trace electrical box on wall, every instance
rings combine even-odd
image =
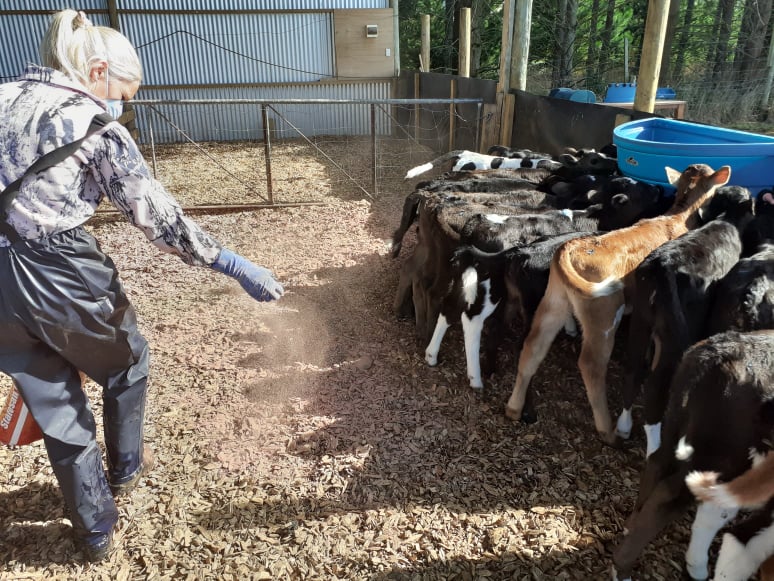
[[[334,31],[336,76],[341,79],[374,78],[387,78],[395,76],[396,55],[397,51],[394,24],[394,10],[390,9],[358,9],[334,10]]]

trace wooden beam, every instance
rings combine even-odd
[[[526,90],[527,73],[530,41],[532,9],[532,0],[516,0],[514,19],[514,28],[512,46],[512,55],[510,73],[510,87],[522,90]]]
[[[458,75],[461,77],[470,77],[471,25],[471,8],[467,7],[462,7],[460,11],[459,50],[458,65]]]
[[[120,21],[119,23],[117,4],[116,0],[108,0],[107,3],[109,16],[110,26],[115,30],[120,32]]]
[[[653,113],[655,104],[661,65],[661,58],[663,51],[668,21],[670,0],[649,0],[641,59],[633,108],[636,110]]]
[[[503,11],[502,34],[500,63],[499,80],[497,88],[497,92],[502,93],[507,93],[510,88],[510,74],[512,54],[512,49],[514,22],[513,23],[514,11],[514,4],[515,0],[503,0]]]
[[[430,15],[424,13],[421,17],[421,41],[420,64],[420,71],[425,72],[430,72]]]

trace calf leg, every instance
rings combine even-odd
[[[651,339],[650,327],[644,318],[643,314],[634,311],[630,317],[627,344],[627,356],[625,364],[625,379],[622,392],[622,411],[616,426],[616,434],[627,440],[631,435],[632,423],[631,411],[640,389],[641,384],[645,376],[647,352]]]
[[[483,389],[483,384],[481,376],[480,355],[480,346],[484,323],[489,316],[495,311],[498,303],[492,303],[489,291],[489,281],[485,281],[484,287],[485,291],[484,301],[482,311],[477,315],[470,317],[466,311],[462,313],[461,318],[464,335],[467,368],[467,372],[471,387],[475,389]]]
[[[759,578],[763,581],[771,581],[774,577],[774,558],[770,558],[774,551],[774,524],[771,511],[773,503],[769,502],[765,509],[756,512],[749,518],[740,523],[724,534],[722,543],[716,564],[714,579],[728,581],[743,581],[751,577],[760,566]]]
[[[670,347],[671,340],[659,340],[657,353],[654,357],[654,367],[651,374],[645,382],[644,393],[644,415],[647,444],[646,455],[648,456],[660,447],[660,434],[661,422],[666,410],[669,397],[669,386],[682,353]]]
[[[686,510],[690,502],[690,495],[682,479],[682,474],[672,474],[667,478],[663,479],[656,484],[651,493],[638,512],[629,519],[629,527],[618,547],[614,550],[613,559],[614,575],[619,579],[627,579],[631,577],[631,572],[637,560],[644,549],[658,534],[661,530],[678,517]]]
[[[552,272],[546,293],[539,305],[528,334],[524,342],[519,359],[518,370],[513,390],[506,406],[505,412],[508,417],[515,420],[521,419],[524,409],[530,382],[534,374],[546,355],[554,339],[564,324],[571,311],[571,306],[562,283],[556,280]]]
[[[699,504],[692,526],[690,543],[686,553],[686,568],[692,579],[703,580],[709,577],[708,565],[708,554],[711,543],[718,531],[737,514],[738,509],[727,509],[711,503],[704,502]]]
[[[447,330],[449,329],[450,324],[442,312],[438,317],[437,322],[432,337],[425,350],[425,361],[431,366],[436,366],[438,361],[438,355],[441,344]]]
[[[607,400],[606,377],[607,369],[615,340],[615,333],[623,314],[623,296],[612,295],[603,300],[579,301],[576,307],[583,330],[583,343],[579,361],[579,366],[593,414],[596,428],[605,443],[613,444],[616,440]]]

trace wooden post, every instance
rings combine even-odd
[[[414,139],[419,142],[419,138],[421,123],[421,105],[415,103],[414,108]],[[420,99],[420,73],[414,73],[414,99]]]
[[[497,101],[500,119],[499,134],[499,144],[509,145],[512,127],[504,121],[512,118],[512,111],[508,109],[513,105],[513,100],[508,98],[510,87],[510,73],[511,69],[515,8],[515,0],[503,0],[503,24],[499,78],[497,89]]]
[[[454,151],[456,124],[456,105],[452,102],[449,107],[450,120],[449,123],[449,140],[448,151]],[[457,89],[457,83],[456,79],[452,78],[450,84],[450,99],[454,99],[456,97]]]
[[[532,8],[532,0],[517,0],[515,9],[514,20],[514,26],[512,46],[512,55],[510,73],[510,87],[525,91],[526,87],[527,74],[530,40]]]
[[[514,4],[515,0],[503,0],[503,15],[500,66],[497,93],[507,93],[510,88],[510,74],[512,54],[512,49],[514,22]]]
[[[470,77],[470,61],[471,39],[471,8],[467,7],[460,8],[459,50],[458,63],[458,75],[461,77]]]
[[[425,72],[429,72],[431,63],[430,62],[430,15],[426,14],[421,15],[421,41],[420,64],[420,71]]]
[[[116,0],[107,0],[107,2],[109,17],[110,27],[120,32],[120,26],[117,7]]]
[[[270,133],[271,133],[267,107],[268,106],[262,103],[261,108],[263,128],[264,143],[267,186],[267,192],[269,204],[273,204],[273,190],[272,183],[271,160],[271,140]]]
[[[370,106],[370,118],[371,140],[372,177],[372,192],[373,196],[377,196],[377,172],[376,129],[376,105],[372,103]]]
[[[649,0],[642,51],[641,62],[639,70],[633,108],[636,110],[653,113],[660,74],[661,60],[668,21],[670,0]]]

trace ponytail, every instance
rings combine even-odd
[[[94,61],[107,60],[111,76],[124,81],[140,81],[142,76],[141,64],[134,48],[126,37],[112,28],[93,25],[84,13],[66,9],[54,14],[40,45],[41,64],[60,71],[72,79],[88,87],[90,82],[89,73]]]

